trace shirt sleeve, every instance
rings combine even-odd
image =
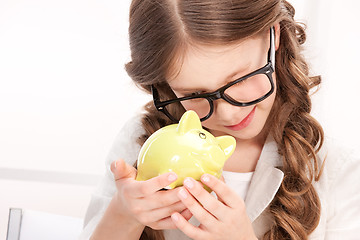
[[[112,172],[111,173],[110,166],[112,162],[121,158],[131,165],[133,165],[137,158],[141,146],[136,142],[143,132],[143,130],[139,116],[130,119],[129,121],[125,123],[123,127],[117,135],[109,153],[106,159],[105,166],[106,166],[105,173],[103,177],[93,192],[84,220],[84,228],[78,240],[88,240],[100,221],[112,198],[116,191],[116,188]]]
[[[331,174],[334,176],[329,188],[329,203],[328,216],[326,226],[326,240],[351,239],[360,239],[360,184],[359,180],[360,174],[360,156],[354,152],[346,151],[350,153],[342,156],[339,162],[340,166],[335,173]]]

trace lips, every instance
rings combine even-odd
[[[254,116],[256,107],[256,105],[251,112],[239,123],[235,125],[228,126],[224,126],[227,128],[231,130],[236,131],[240,130],[248,126],[251,122]]]

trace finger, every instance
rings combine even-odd
[[[167,229],[177,229],[177,227],[173,221],[171,217],[172,216],[169,216],[154,223],[151,227],[156,230]],[[181,213],[186,222],[187,221],[191,218],[192,215],[189,210],[186,210]],[[186,215],[185,217],[183,216]]]
[[[175,228],[177,228],[176,227],[170,218],[172,213],[177,212],[181,213],[184,217],[186,219],[190,219],[192,215],[189,211],[186,211],[186,206],[185,208],[184,204],[180,201],[179,201],[171,206],[165,207],[158,209],[152,210],[143,214],[139,216],[138,221],[145,225],[158,228],[158,227]]]
[[[238,205],[244,204],[236,193],[226,185],[226,184],[210,174],[205,174],[201,176],[201,181],[216,193],[217,196],[222,200],[224,204],[232,208],[236,208],[240,206]]]
[[[146,218],[147,217],[153,221],[158,221],[161,219],[168,217],[170,217],[172,213],[177,212],[181,212],[185,210],[186,208],[186,207],[181,201],[177,201],[179,202],[173,204],[173,205],[152,210],[146,214]]]
[[[179,230],[180,230],[185,234],[192,239],[209,239],[207,238],[206,237],[206,233],[201,229],[197,227],[196,227],[187,221],[181,214],[177,213],[173,213],[171,216],[171,218],[173,222]]]
[[[113,162],[112,163],[110,167],[111,170],[114,176],[115,181],[116,181],[123,178],[131,178],[135,179],[136,175],[136,171],[137,172],[135,168],[126,163],[125,162],[124,160],[120,159]]]
[[[210,229],[215,226],[217,221],[214,216],[207,211],[188,191],[186,188],[182,187],[180,191],[179,192],[179,197],[184,204],[191,212],[196,219],[203,225]]]
[[[167,218],[162,219],[152,224],[148,225],[150,227],[155,230],[173,229],[175,229],[177,228],[173,221],[172,221],[171,217],[167,217]]]
[[[225,178],[224,179],[223,175],[221,175],[220,180],[225,183],[226,183]],[[218,195],[217,198],[220,202],[224,203],[224,202]]]
[[[184,218],[185,219],[188,221],[189,220],[190,220],[193,215],[189,209],[186,209],[180,213]]]
[[[155,209],[169,206],[175,203],[179,202],[178,193],[180,189],[178,188],[174,189],[172,189],[164,191],[158,191],[151,195],[147,197],[146,198],[147,203],[146,204],[149,210],[150,209]]]
[[[184,182],[184,185],[187,189],[199,202],[207,211],[213,215],[218,219],[223,219],[227,214],[228,207],[226,206],[207,191],[204,188],[201,183],[198,182],[191,178],[186,178]]]
[[[177,175],[173,172],[169,172],[145,181],[138,181],[134,182],[134,184],[129,190],[129,194],[130,194],[135,197],[144,197],[153,194],[169,185],[177,179]]]
[[[223,175],[221,175],[220,180],[224,182],[225,183],[226,183],[224,178]]]

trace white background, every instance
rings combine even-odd
[[[127,32],[129,0],[116,1],[112,0],[64,0],[60,1],[38,0],[0,0],[0,239],[6,236],[8,207],[18,207],[78,217],[83,217],[94,185],[104,171],[104,159],[118,131],[129,117],[139,111],[142,105],[150,99],[134,86],[124,70],[124,65],[130,58],[127,40]],[[308,24],[308,40],[305,53],[312,66],[312,73],[323,75],[323,84],[321,89],[314,97],[313,113],[323,126],[327,134],[354,147],[360,147],[358,142],[360,116],[358,108],[360,85],[359,69],[360,39],[358,12],[360,5],[357,0],[291,0],[297,10],[296,18]]]

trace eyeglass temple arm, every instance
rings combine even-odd
[[[268,61],[271,62],[273,69],[274,71],[275,69],[275,31],[273,25],[270,29],[270,48],[268,54]]]
[[[159,95],[157,90],[152,84],[151,86],[151,90],[153,97],[153,101],[156,108],[158,108]]]

